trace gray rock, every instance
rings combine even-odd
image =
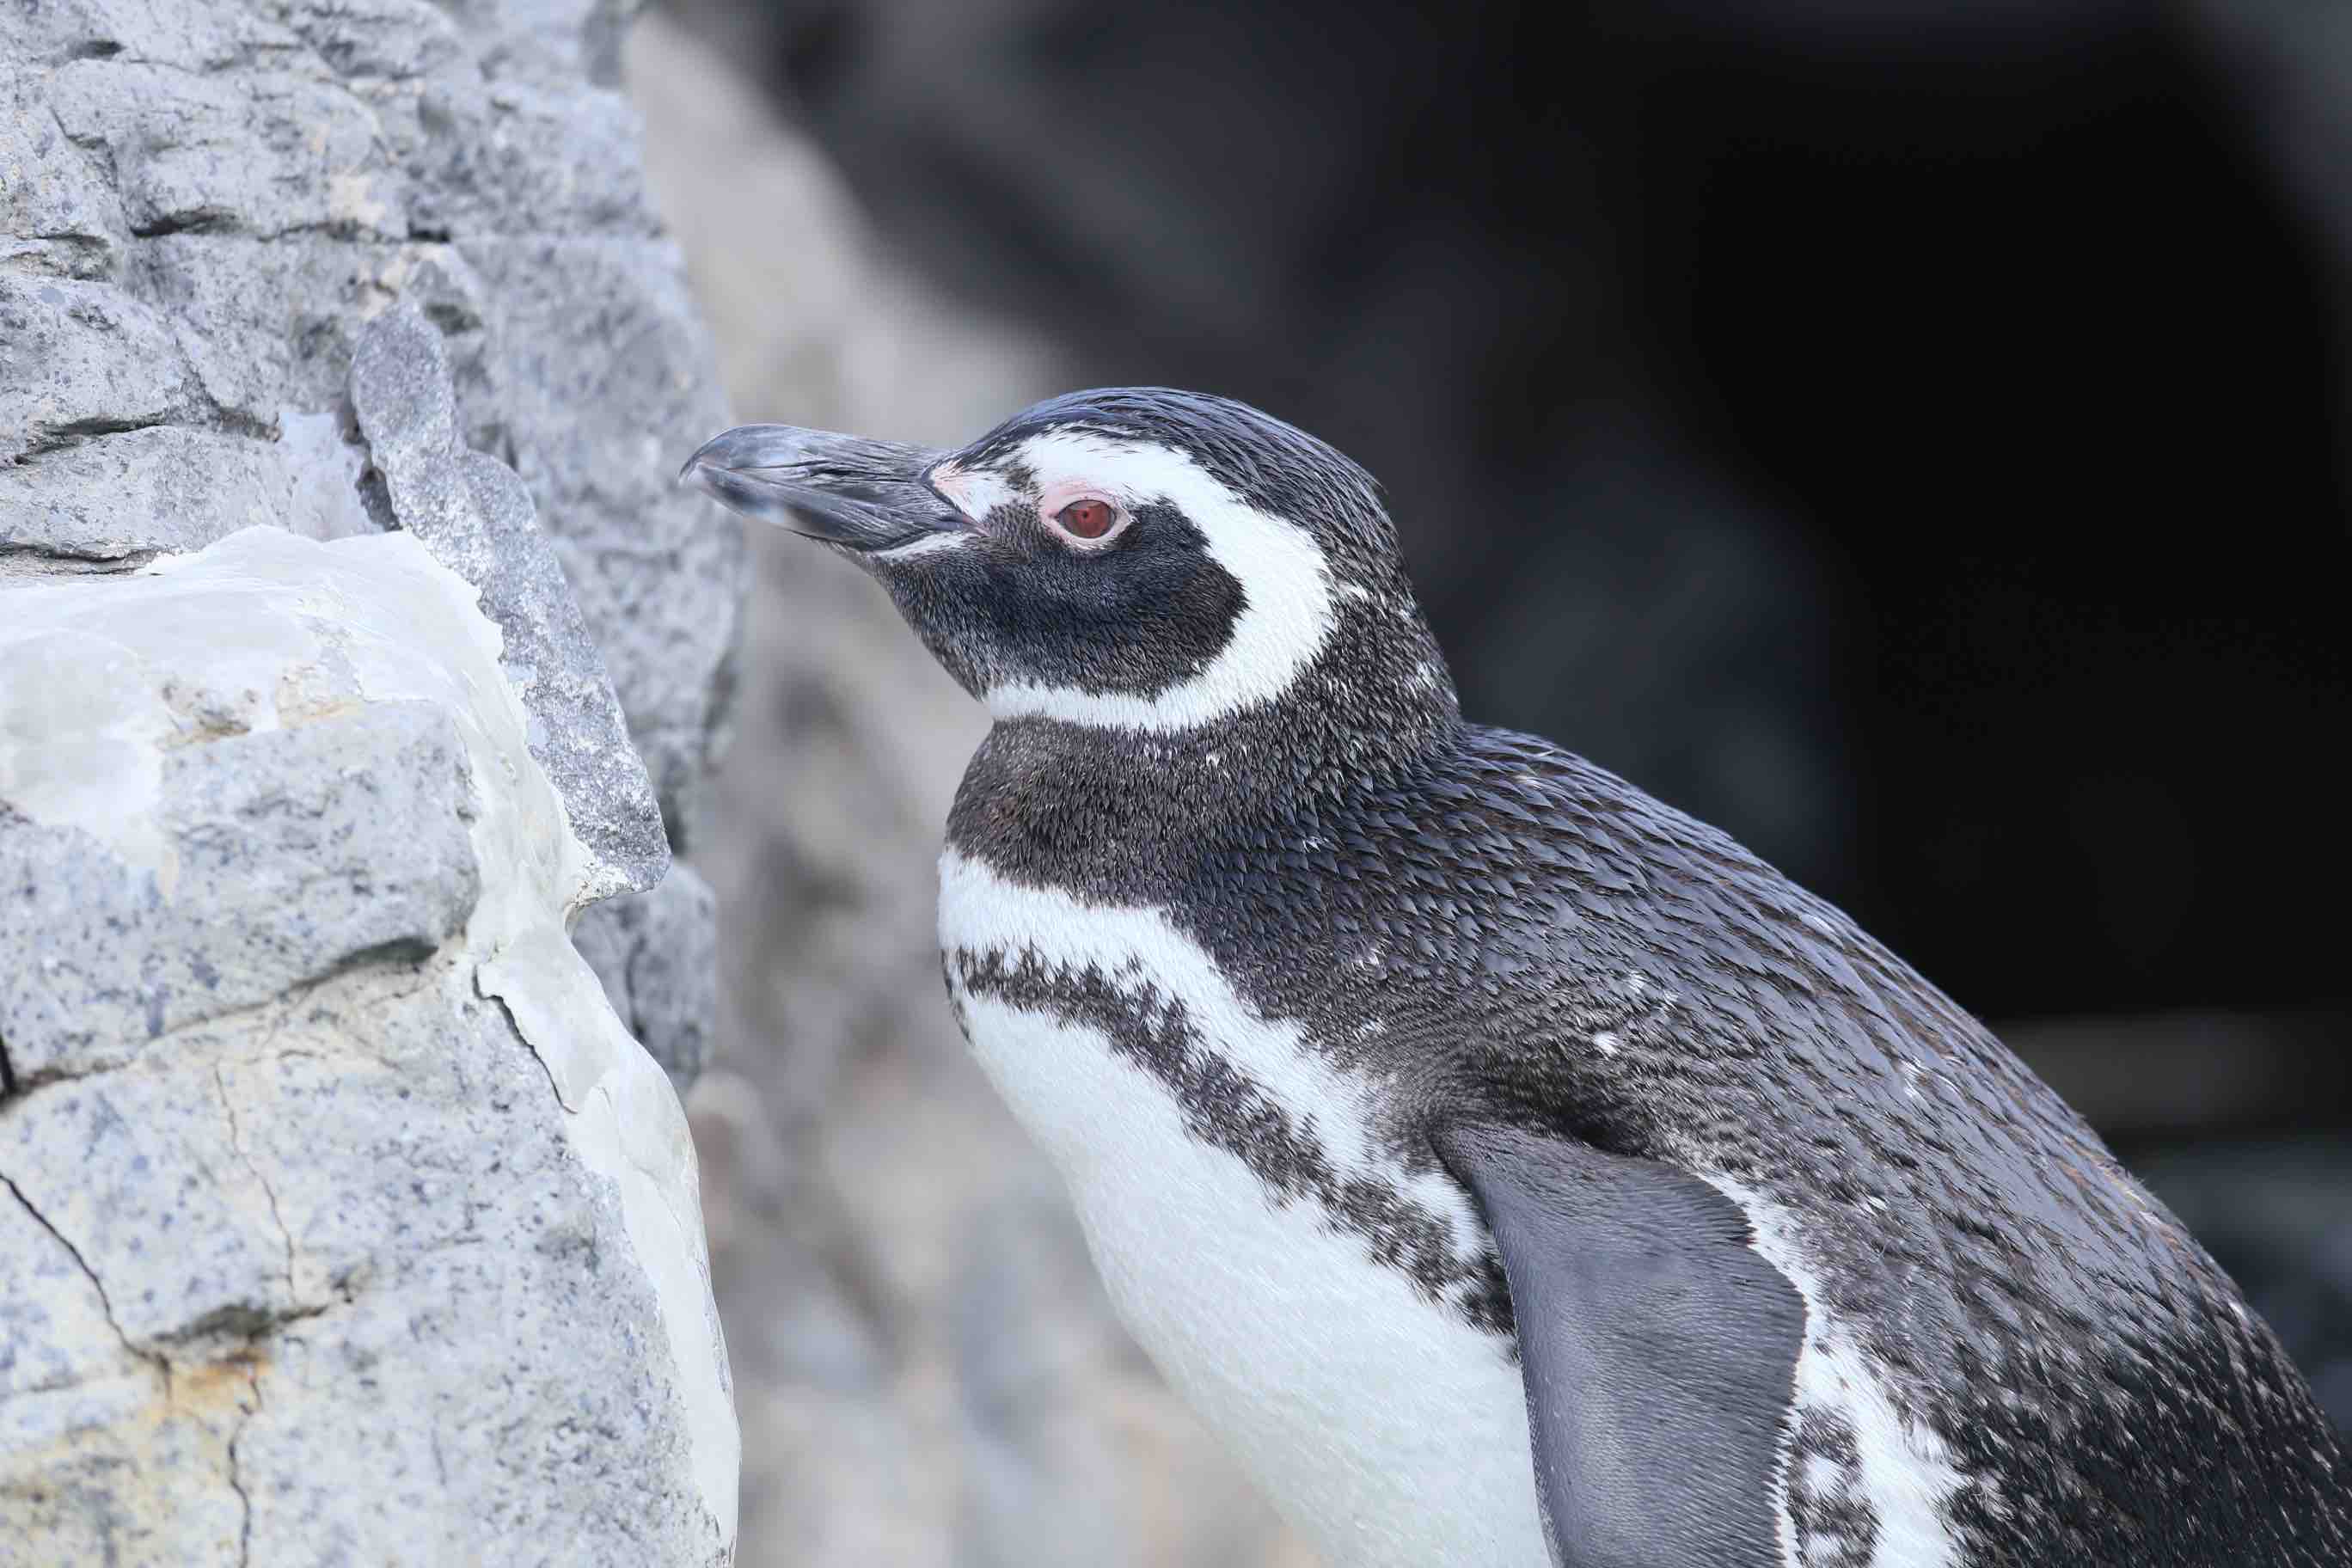
[[[254,9],[192,7],[164,0],[42,0],[16,13],[0,52],[0,461],[161,423],[264,437],[339,407],[363,324],[396,299],[415,300],[447,339],[465,443],[517,467],[573,582],[673,830],[683,843],[719,732],[743,569],[739,534],[667,488],[679,456],[730,419],[711,374],[712,353],[643,186],[635,114],[618,89],[618,47],[632,7],[600,0],[492,0],[452,11],[418,0],[276,0]],[[340,461],[323,481],[343,489]]]
[[[158,310],[111,284],[74,279],[0,275],[0,462],[89,434],[156,424],[191,412],[195,394],[168,321]]]
[[[33,58],[67,63],[87,60],[173,67],[189,73],[215,73],[257,66],[299,65],[299,43],[286,29],[256,10],[192,6],[174,0],[44,0],[17,5],[11,20]]]
[[[530,494],[512,470],[487,456],[465,450],[457,439],[454,384],[439,333],[413,305],[404,303],[381,314],[367,331],[352,363],[351,397],[396,520],[442,563],[481,589],[483,608],[505,634],[500,663],[531,710],[530,749],[562,796],[573,829],[600,864],[590,888],[595,899],[650,889],[669,868],[669,852],[657,804],[598,652],[547,540],[536,525]]]
[[[114,1328],[109,1305],[77,1254],[9,1184],[0,1187],[0,1255],[11,1262],[0,1275],[0,1453],[26,1452],[53,1445],[71,1434],[85,1411],[111,1405],[144,1403],[152,1374]]]
[[[0,551],[98,563],[120,563],[162,551],[193,551],[247,526],[281,526],[319,539],[370,531],[353,487],[358,467],[355,455],[335,459],[341,444],[331,419],[299,416],[299,447],[186,427],[155,426],[106,435],[10,467],[0,467]]]
[[[715,894],[690,867],[679,864],[650,892],[604,901],[585,911],[573,929],[574,944],[593,969],[615,1011],[683,1096],[710,1060],[713,1041],[710,1023],[718,1005]]]
[[[278,442],[291,479],[291,491],[279,525],[306,537],[320,540],[354,537],[380,531],[367,512],[359,487],[367,464],[364,449],[346,440],[333,414],[297,414],[289,411],[280,415]]]
[[[184,738],[162,761],[157,812],[164,849],[157,868],[132,866],[85,828],[0,818],[0,951],[38,957],[0,996],[0,1031],[19,1086],[121,1066],[165,1032],[270,999],[299,984],[372,958],[427,954],[462,928],[478,892],[462,745],[446,712],[422,702],[382,703],[291,730],[244,734],[245,718],[215,695],[166,676],[158,693],[184,726]],[[71,726],[77,710],[110,724],[115,714],[72,682],[71,667],[89,645],[77,638],[59,647],[0,646],[0,728],[63,754],[88,743]],[[16,756],[7,770],[21,773],[45,759]]]
[[[413,104],[414,129],[404,132],[395,118],[392,133],[413,174],[407,216],[409,231],[476,236],[586,233],[652,238],[657,229],[644,192],[635,153],[638,124],[625,100],[615,93],[582,93],[571,83],[546,89],[509,79],[488,82],[441,76],[420,85]]]
[[[497,660],[503,640],[469,584],[404,532],[319,542],[257,527],[133,573],[0,585],[0,1542],[38,1542],[43,1564],[289,1564],[335,1560],[363,1542],[372,1561],[720,1565],[732,1561],[738,1450],[723,1341],[710,1302],[691,1146],[671,1088],[616,1021],[562,928],[600,873],[526,738],[533,719]]]
[[[88,155],[71,142],[48,104],[22,89],[0,98],[0,265],[83,278],[108,278],[119,269],[129,236],[121,203],[90,165]]]
[[[308,237],[271,241],[236,234],[186,232],[141,241],[128,272],[131,286],[169,312],[173,335],[198,381],[210,422],[268,434],[285,409],[325,413],[341,404],[350,360],[369,312],[411,294],[428,309],[447,316],[478,318],[481,305],[462,263],[446,247]]]
[[[372,110],[346,88],[306,72],[268,68],[206,73],[120,56],[70,62],[50,77],[47,95],[68,139],[98,154],[112,170],[132,235],[144,237],[201,228],[275,238],[305,230],[394,237],[405,203],[397,174],[385,166]],[[280,48],[299,48],[289,34]]]
[[[653,776],[677,850],[691,854],[699,814],[698,792],[725,717],[727,657],[737,637],[745,554],[741,530],[672,483],[682,456],[730,421],[722,396],[709,374],[682,368],[709,363],[711,345],[693,312],[669,247],[643,242],[532,237],[460,243],[493,301],[492,382],[504,391],[515,467],[530,487]],[[676,433],[698,427],[707,436],[683,439]]]
[[[465,71],[470,63],[466,40],[456,17],[425,0],[298,0],[272,6],[285,23],[338,77],[377,84],[387,89],[450,71]],[[478,10],[468,18],[478,26],[483,18]]]
[[[725,1349],[710,1299],[692,1147],[670,1083],[628,1036],[563,927],[600,896],[653,885],[710,762],[740,587],[740,542],[666,488],[680,455],[728,420],[675,251],[658,237],[615,68],[625,8],[598,0],[270,0],[224,8],[168,0],[19,0],[0,27],[0,1557],[65,1565],[503,1563],[713,1564],[732,1561],[739,1448]],[[709,1042],[711,899],[688,877],[610,919],[631,1004],[684,1079]],[[383,385],[352,370],[379,320]],[[660,795],[631,745],[659,760]]]
[[[20,1200],[71,1245],[83,1268],[104,1287],[108,1318],[125,1347],[144,1357],[210,1361],[264,1323],[285,1321],[299,1310],[289,1243],[271,1215],[272,1192],[241,1148],[224,1063],[193,1038],[173,1037],[173,1059],[145,1072],[117,1074],[33,1090],[11,1112],[0,1139],[0,1163]],[[184,1180],[157,1181],[158,1173],[181,1174]]]
[[[720,1564],[731,1552],[691,1485],[690,1445],[651,1289],[613,1188],[572,1152],[541,1066],[501,1011],[440,963],[350,972],[287,1004],[167,1037],[169,1056],[137,1070],[33,1090],[0,1121],[0,1528],[8,1542],[39,1542],[41,1564],[288,1564],[335,1560],[363,1542],[372,1562],[397,1563]]]
[[[644,7],[640,0],[509,0],[483,22],[483,54],[498,61],[497,77],[542,85],[583,80],[601,88],[618,89],[621,77],[621,54],[625,35]]]

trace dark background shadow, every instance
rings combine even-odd
[[[1052,332],[1092,382],[1184,384],[1252,400],[1332,439],[1381,474],[1473,716],[1550,735],[1733,833],[1853,913],[2017,1045],[2162,1190],[2285,1333],[2340,1421],[2352,1423],[2352,981],[2347,981],[2342,748],[2352,710],[2340,601],[2348,577],[2347,312],[2352,247],[2352,32],[2324,5],[2230,0],[2162,9],[2106,0],[2002,0],[1969,10],[1851,0],[1667,0],[1557,7],[999,0],[729,5],[672,0],[673,12],[756,69],[839,163],[899,250],[942,283]]]

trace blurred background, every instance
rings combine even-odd
[[[1242,396],[1328,437],[1379,472],[1473,717],[1543,732],[1726,828],[1857,917],[1995,1027],[2095,1123],[2247,1286],[2339,1420],[2352,1425],[2352,987],[2346,958],[2347,575],[2352,551],[2352,9],[2326,0],[1627,0],[1570,7],[994,0],[668,0],[639,26],[628,57],[657,195],[689,258],[738,415],[957,445],[1038,396],[1083,384],[1172,383]],[[690,1100],[745,1431],[746,1564],[1309,1563],[1111,1323],[1057,1188],[965,1059],[938,983],[931,876],[947,801],[982,724],[861,576],[818,552],[762,534],[727,763],[701,838],[721,901],[724,1039]]]

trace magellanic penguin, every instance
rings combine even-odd
[[[1986,1028],[1851,921],[1715,831],[1546,741],[1465,722],[1369,475],[1326,444],[1247,406],[1202,395],[1130,388],[1049,400],[953,453],[775,426],[730,430],[695,453],[682,476],[738,510],[828,542],[878,578],[923,643],[994,718],[954,801],[940,869],[940,940],[950,1002],[984,1070],[1066,1177],[1110,1297],[1133,1335],[1335,1568],[2158,1568],[2352,1563],[2352,1505],[2337,1437],[2272,1332],[2184,1228]]]

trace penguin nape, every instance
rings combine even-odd
[[[994,718],[956,796],[940,867],[940,941],[950,1002],[984,1069],[1067,1180],[1097,1263],[1127,1327],[1332,1564],[1576,1568],[2243,1568],[2352,1564],[2352,1499],[2338,1438],[2273,1336],[2216,1264],[2063,1102],[1969,1014],[1847,919],[1716,832],[1547,741],[1465,722],[1370,476],[1324,443],[1241,404],[1178,391],[1128,388],[1052,399],[953,453],[769,425],[728,431],[693,456],[682,475],[736,510],[827,542],[878,578],[925,645]]]

